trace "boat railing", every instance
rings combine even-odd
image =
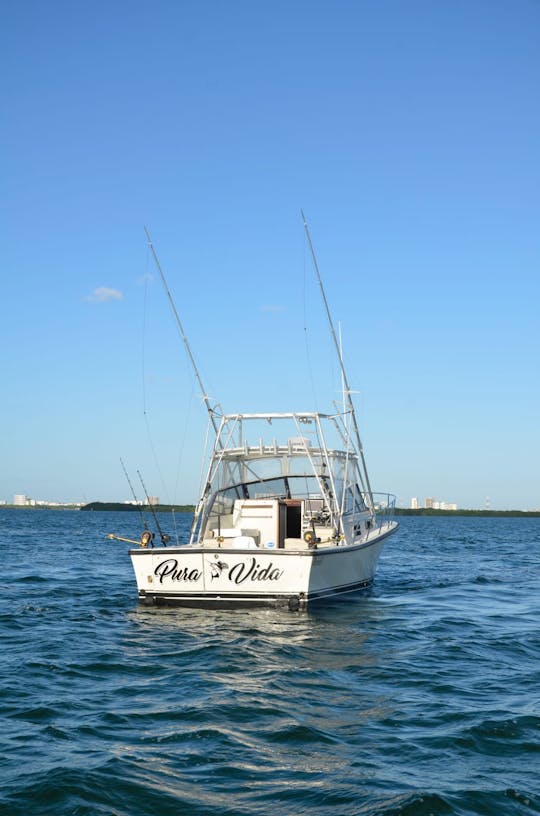
[[[310,440],[301,439],[291,439],[285,444],[277,444],[276,440],[269,444],[264,444],[261,439],[257,444],[251,445],[246,442],[241,446],[216,448],[220,459],[231,460],[248,459],[293,457],[315,457],[324,455],[331,459],[341,460],[346,459],[357,461],[357,457],[354,452],[335,449],[328,449],[317,447],[312,447]]]
[[[379,530],[388,523],[393,520],[395,512],[396,496],[388,493],[372,493],[374,510],[375,510]],[[367,502],[367,497],[365,494],[365,498]]]

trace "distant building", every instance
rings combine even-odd
[[[155,496],[148,496],[148,504],[154,506],[160,505],[160,501],[159,497]]]
[[[449,503],[442,501],[435,500],[434,498],[426,498],[425,503],[426,509],[442,510],[449,511],[457,511],[457,504],[453,503]]]
[[[64,502],[44,500],[38,499],[38,500],[27,497],[25,494],[15,494],[13,498],[13,505],[20,507],[78,507],[82,506],[82,502]]]
[[[416,510],[418,509],[418,499],[415,497],[414,496],[411,500],[411,509]]]

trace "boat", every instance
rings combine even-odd
[[[341,371],[343,401],[334,404],[332,412],[306,411],[225,414],[207,395],[148,232],[147,237],[202,392],[212,428],[213,441],[200,498],[194,513],[189,540],[180,546],[163,533],[154,513],[161,543],[146,524],[139,542],[112,533],[109,537],[136,544],[129,552],[142,605],[216,608],[255,607],[282,607],[299,612],[316,602],[368,588],[373,581],[379,557],[387,538],[397,530],[398,524],[392,517],[396,497],[372,492],[341,349],[329,309],[307,223],[302,213],[305,229]]]

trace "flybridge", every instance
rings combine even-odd
[[[360,460],[346,420],[342,415],[332,415],[315,412],[231,414],[222,417],[208,468],[203,496],[195,514],[190,541],[191,545],[208,543],[216,529],[227,528],[234,522],[234,529],[254,529],[254,523],[239,525],[240,520],[255,519],[254,510],[264,510],[264,515],[278,516],[280,502],[288,508],[281,522],[279,535],[270,535],[271,539],[278,538],[278,546],[288,539],[301,539],[315,523],[328,523],[324,533],[325,540],[335,543],[352,540],[361,521],[372,509],[373,499],[360,465]],[[253,438],[248,432],[253,429],[274,435],[273,439]],[[326,425],[341,447],[328,445]],[[256,507],[253,503],[262,499],[276,503]],[[290,430],[302,435],[290,436]],[[313,533],[314,540],[322,537]],[[288,535],[293,528],[296,534]]]
[[[347,414],[326,414],[315,412],[308,413],[282,413],[230,414],[223,416],[216,434],[215,447],[227,453],[236,449],[264,453],[277,452],[276,432],[282,434],[287,422],[289,434],[285,432],[286,444],[283,438],[281,451],[284,444],[288,453],[302,453],[313,447],[326,448],[326,439],[329,430],[333,442],[346,448],[350,455],[355,455],[356,451],[347,423]],[[260,434],[257,444],[250,448],[245,440],[246,426],[249,426],[249,435]],[[298,434],[291,437],[290,432]],[[326,423],[327,431],[323,430]]]

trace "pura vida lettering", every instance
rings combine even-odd
[[[248,581],[255,582],[278,581],[284,572],[274,566],[271,560],[267,565],[262,565],[253,557],[247,561],[242,561],[235,564],[230,568],[225,562],[219,561],[210,564],[210,572],[212,580],[221,577],[224,573],[229,580],[238,586]],[[176,582],[189,582],[194,583],[202,579],[202,570],[179,565],[178,559],[171,558],[159,563],[154,570],[154,575],[159,579],[160,585],[167,579]]]
[[[168,559],[158,564],[154,571],[154,575],[158,577],[161,584],[166,577],[173,581],[186,582],[197,582],[202,576],[202,571],[195,568],[189,569],[187,566],[179,567],[177,559]]]
[[[278,581],[284,571],[273,566],[271,561],[265,566],[261,566],[253,556],[248,562],[240,562],[236,564],[228,570],[228,579],[238,585],[248,581]]]

